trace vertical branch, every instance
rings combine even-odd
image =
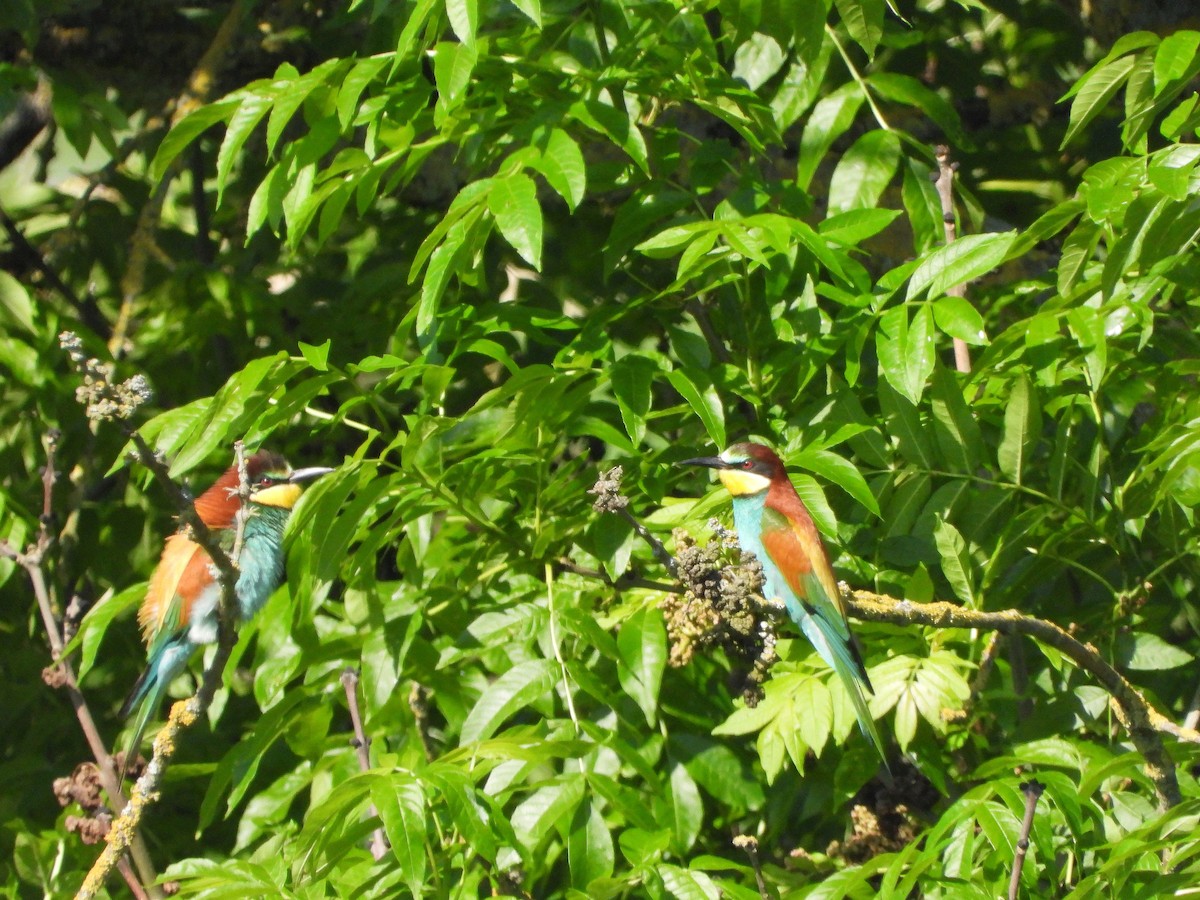
[[[365,734],[360,713],[357,690],[359,682],[359,674],[354,668],[348,667],[342,673],[341,680],[345,691],[355,737],[353,741],[358,757],[360,769],[365,772],[371,768],[369,751],[370,743]],[[376,861],[382,860],[389,850],[383,826],[373,829],[370,846],[370,852]],[[372,803],[368,808],[368,816],[375,817],[379,814]]]
[[[16,550],[0,539],[0,554],[13,560],[24,569],[30,581],[55,664],[47,681],[64,689],[97,766],[101,785],[115,807],[125,806],[126,802],[113,760],[80,689],[71,663],[63,654],[65,643],[54,609],[54,601],[44,568],[46,555],[54,542],[50,529],[53,518],[53,489],[57,480],[56,459],[58,432],[53,429],[46,434],[46,463],[42,474],[43,502],[37,539],[24,553]],[[156,884],[157,875],[141,834],[132,832],[128,845],[139,876],[155,899],[163,896]]]
[[[1026,797],[1026,806],[1014,860],[1013,868],[1007,896],[1009,900],[1017,900],[1022,869],[1030,842],[1030,836],[1037,802],[1046,787],[1034,779],[1019,785]]]
[[[959,164],[951,162],[949,147],[945,145],[938,145],[935,150],[938,167],[938,173],[935,184],[941,203],[946,245],[950,244],[956,239],[957,233],[953,194],[953,181]],[[956,369],[960,372],[971,372],[970,352],[967,344],[962,339],[955,337],[953,341]],[[948,296],[965,297],[966,288],[965,283],[953,286],[946,291]]]
[[[763,874],[758,853],[758,842],[754,836],[740,834],[734,836],[732,843],[745,851],[750,860],[755,875],[756,883],[760,896],[765,900],[769,900],[770,896]]]

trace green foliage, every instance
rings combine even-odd
[[[1050,647],[963,630],[855,623],[875,691],[870,706],[894,751],[894,784],[882,783],[843,687],[806,642],[781,625],[779,660],[754,707],[724,653],[677,658],[659,604],[669,575],[622,517],[594,512],[587,492],[601,470],[622,464],[630,511],[662,539],[729,518],[727,496],[673,463],[753,434],[778,446],[846,581],[909,601],[949,600],[977,610],[1013,609],[1071,627],[1176,720],[1195,702],[1188,666],[1200,652],[1195,509],[1200,500],[1197,233],[1197,33],[1134,33],[1090,54],[1054,3],[1026,0],[1010,15],[980,4],[865,2],[566,4],[378,0],[296,22],[255,23],[285,49],[239,48],[226,92],[156,133],[144,96],[36,59],[54,94],[49,143],[4,171],[5,208],[63,281],[68,297],[28,262],[0,275],[0,367],[4,380],[0,535],[19,548],[38,531],[46,429],[61,430],[50,577],[62,606],[76,593],[94,602],[75,643],[84,692],[107,738],[123,747],[116,711],[142,660],[132,614],[173,516],[114,426],[86,422],[56,334],[70,328],[100,357],[124,299],[139,211],[161,185],[164,204],[117,372],[147,374],[157,399],[138,429],[195,489],[229,463],[234,440],[285,450],[294,464],[339,466],[310,487],[288,524],[288,582],[240,636],[208,724],[192,730],[147,822],[153,854],[184,896],[314,896],[759,897],[755,866],[773,897],[992,897],[1007,891],[1030,778],[1045,784],[1020,881],[1027,896],[1165,895],[1197,880],[1195,750],[1174,746],[1184,802],[1165,810],[1100,688]],[[53,804],[50,784],[88,756],[64,699],[43,684],[42,627],[21,569],[0,557],[9,700],[2,713],[1,888],[14,896],[70,894],[94,858]],[[959,239],[945,243],[932,143],[945,141],[958,160]],[[371,768],[358,767],[341,674],[357,668]],[[1034,128],[1003,113],[1004,90],[1064,97]],[[4,107],[37,80],[26,63],[0,70]],[[24,40],[41,14],[80,4],[31,1],[17,19]],[[971,372],[952,370],[954,339],[971,346]],[[980,84],[997,108],[965,123]],[[391,845],[380,861],[366,847],[376,827]],[[757,862],[731,842],[735,834],[757,838]],[[85,194],[65,173],[82,172],[99,187]]]

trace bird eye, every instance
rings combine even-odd
[[[751,469],[753,464],[752,460],[748,459],[742,462],[742,468],[747,470]]]
[[[259,478],[258,484],[260,487],[264,487],[269,486],[272,482],[272,478],[268,475],[264,475]]]

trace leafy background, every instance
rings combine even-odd
[[[1199,34],[1152,3],[1130,14],[1105,4],[856,0],[670,3],[437,0],[190,5],[17,0],[3,29],[0,101],[8,118],[46,126],[0,176],[8,239],[1,274],[0,533],[16,548],[37,532],[46,432],[61,431],[51,580],[63,605],[76,594],[92,606],[79,639],[82,686],[109,739],[120,746],[116,711],[143,658],[132,615],[173,518],[168,502],[126,456],[120,430],[86,421],[57,334],[71,329],[123,376],[144,372],[156,392],[139,429],[195,489],[228,465],[233,440],[285,450],[294,464],[339,466],[310,489],[290,525],[288,583],[240,638],[207,727],[192,729],[145,827],[153,855],[183,895],[269,896],[804,897],[994,896],[1007,890],[1030,777],[1046,784],[1020,880],[1028,896],[1160,895],[1195,883],[1199,805],[1192,747],[1172,743],[1183,802],[1162,804],[1100,687],[1049,647],[979,631],[858,624],[883,730],[894,741],[895,781],[883,783],[836,683],[810,647],[784,627],[763,701],[747,707],[730,660],[713,652],[672,667],[659,583],[670,578],[623,518],[593,512],[587,488],[619,462],[633,514],[670,545],[675,527],[705,540],[728,497],[672,463],[752,434],[779,447],[847,582],[903,600],[949,599],[975,610],[1015,609],[1071,627],[1170,717],[1195,725],[1200,407],[1197,397]],[[6,701],[0,713],[0,875],[9,896],[70,895],[97,853],[69,831],[49,785],[89,755],[63,697],[41,682],[47,647],[23,572],[0,558]],[[945,141],[958,164],[959,239],[946,246],[932,145]],[[359,771],[340,675],[358,667],[373,768]],[[382,823],[392,851],[375,862],[365,840]],[[954,370],[952,338],[971,345],[971,371]],[[732,839],[755,837],[758,863]]]

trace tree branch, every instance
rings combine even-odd
[[[0,554],[13,560],[25,570],[32,587],[57,671],[55,683],[64,688],[97,766],[102,787],[115,806],[124,806],[126,802],[113,760],[80,689],[71,663],[63,654],[65,643],[54,609],[54,602],[44,569],[45,556],[54,542],[50,529],[53,518],[53,489],[57,479],[56,460],[58,432],[52,429],[46,435],[46,463],[42,474],[43,504],[37,540],[24,553],[14,549],[6,541],[0,540]],[[155,899],[163,896],[155,884],[157,875],[143,839],[136,832],[131,835],[129,848],[140,877]]]
[[[1025,615],[1015,610],[986,612],[968,609],[946,602],[919,604],[865,591],[852,591],[848,608],[849,613],[860,620],[906,625],[922,625],[940,628],[983,629],[1009,634],[1023,634],[1060,651],[1099,682],[1111,696],[1114,710],[1137,750],[1144,757],[1146,772],[1154,784],[1162,809],[1174,806],[1182,799],[1176,775],[1175,765],[1162,740],[1163,733],[1193,743],[1200,743],[1200,733],[1180,726],[1153,708],[1143,695],[1090,645],[1080,642],[1057,624]]]
[[[1014,860],[1013,868],[1008,891],[1008,900],[1017,900],[1018,896],[1022,869],[1030,842],[1030,838],[1036,805],[1046,787],[1035,779],[1019,785],[1026,797],[1026,806]]]
[[[369,749],[370,742],[365,733],[359,708],[358,695],[359,674],[353,667],[347,667],[340,676],[345,692],[355,737],[353,742],[358,756],[361,771],[366,772],[371,768]],[[382,825],[373,830],[370,845],[370,851],[374,860],[379,861],[388,854],[388,844]],[[378,812],[372,803],[368,808],[368,817],[376,817]]]
[[[953,183],[958,164],[951,162],[949,147],[945,145],[939,145],[934,149],[938,166],[938,174],[934,183],[941,202],[945,240],[948,246],[956,239],[956,223],[953,193]],[[971,365],[969,347],[962,339],[955,337],[953,343],[956,367],[959,372],[971,372]],[[965,298],[966,287],[964,282],[947,289],[946,295]]]

